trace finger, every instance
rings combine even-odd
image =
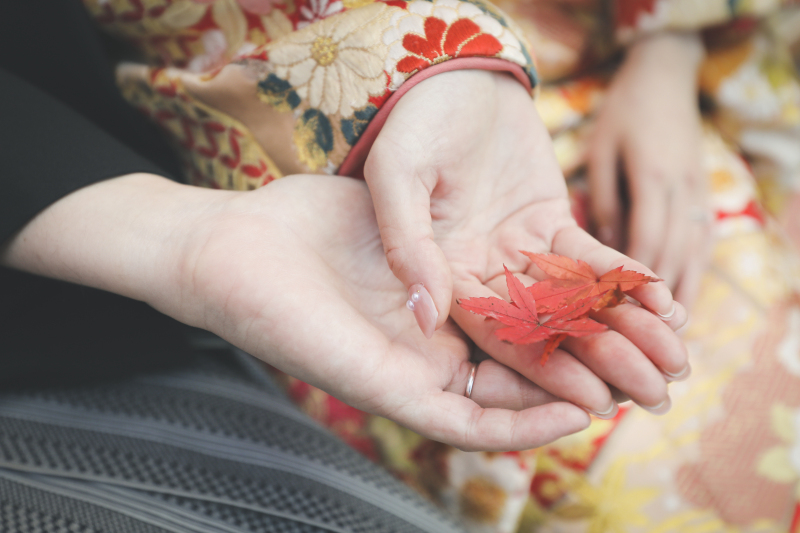
[[[664,235],[656,261],[654,269],[669,287],[674,290],[685,269],[689,256],[688,243],[692,227],[692,222],[689,215],[689,207],[690,199],[686,187],[681,183],[676,182],[668,196],[669,200],[667,209],[668,217],[664,227]]]
[[[462,371],[447,390],[456,393],[465,393],[473,367],[476,368],[470,399],[484,408],[500,408],[518,411],[537,406],[562,400],[533,383],[517,372],[491,359],[488,359],[477,364],[466,361],[462,366]]]
[[[668,376],[679,376],[685,373],[689,365],[687,349],[682,341],[667,324],[646,310],[630,304],[626,304],[610,309],[604,309],[593,314],[593,318],[607,325],[613,330],[621,334],[627,339],[651,361],[660,371]]]
[[[612,396],[617,403],[621,404],[632,400],[625,394],[614,386],[609,385],[609,389],[611,390]]]
[[[587,414],[579,408],[564,402],[557,402],[521,411],[501,409],[484,409],[461,394],[426,389],[414,390],[414,386],[420,382],[418,378],[410,378],[398,370],[413,368],[414,364],[404,365],[391,372],[394,381],[386,382],[385,369],[398,361],[409,347],[392,344],[349,305],[336,296],[328,296],[324,283],[320,283],[320,307],[319,321],[331,328],[329,342],[321,344],[311,335],[299,335],[279,329],[270,332],[284,349],[280,359],[259,354],[282,370],[326,391],[360,409],[386,416],[424,436],[468,450],[506,451],[534,448],[585,428],[590,423]],[[281,310],[304,305],[288,294],[281,298]],[[263,351],[263,342],[243,347],[257,354],[259,345]],[[430,369],[422,368],[423,374],[427,375]]]
[[[675,300],[671,312],[667,314],[654,313],[658,318],[670,327],[673,331],[677,332],[680,329],[685,326],[688,321],[688,312],[684,306]]]
[[[702,279],[705,273],[711,258],[712,247],[711,228],[709,224],[701,224],[693,231],[688,249],[689,251],[687,264],[676,290],[676,300],[690,309],[699,294]]]
[[[569,351],[608,384],[623,392],[635,402],[654,414],[662,414],[661,409],[665,406],[668,396],[667,383],[664,377],[646,356],[624,336],[613,330],[601,335],[566,340],[564,344]]]
[[[578,227],[570,227],[560,230],[555,236],[552,243],[552,251],[557,254],[582,260],[589,264],[595,272],[601,274],[622,266],[625,270],[633,270],[649,276],[658,277],[651,270],[642,264],[612,249],[601,244],[587,233]],[[678,320],[683,317],[676,315],[676,307],[671,291],[664,283],[656,282],[646,284],[632,290],[628,293],[650,310],[665,317],[665,320]]]
[[[622,245],[622,230],[623,210],[620,198],[617,175],[617,154],[616,145],[611,138],[605,139],[595,138],[595,143],[588,157],[588,172],[590,191],[591,210],[596,227],[598,239],[606,245],[619,250]]]
[[[653,189],[643,190],[634,192],[634,198],[629,219],[629,237],[627,255],[650,268],[654,268],[662,247],[668,221],[668,204],[667,192],[656,185],[652,185]]]
[[[513,345],[502,342],[495,336],[495,331],[506,326],[494,320],[487,320],[466,310],[455,304],[451,309],[451,315],[467,335],[483,350],[498,362],[512,369],[551,394],[580,406],[601,417],[613,416],[616,405],[606,384],[584,365],[564,350],[556,349],[545,365],[540,364],[545,342],[528,345]],[[503,290],[504,279],[497,278],[485,286],[476,279],[470,280],[457,280],[454,285],[454,296],[458,298],[481,297],[498,297],[498,292]]]
[[[691,208],[693,212],[687,213],[687,217],[690,221],[689,240],[687,247],[687,263],[676,292],[676,299],[688,308],[692,305],[700,289],[702,278],[710,261],[713,249],[712,240],[711,210],[708,200],[708,183],[703,174],[698,171],[690,177],[688,184],[690,198],[694,200]]]
[[[440,391],[430,398],[424,398],[401,414],[401,419],[408,413],[409,419],[426,421],[421,426],[426,428],[422,435],[437,441],[449,443],[464,451],[494,451],[499,452],[531,449],[544,445],[562,437],[585,429],[591,423],[588,414],[578,407],[565,402],[556,402],[519,411],[492,408],[484,409],[462,395]]]
[[[666,382],[687,380],[691,373],[686,347],[668,326],[646,310],[630,304],[602,310],[592,317],[608,325],[613,331],[600,344],[598,336],[567,340],[564,344],[566,348],[614,389],[618,389],[646,409],[657,414],[663,414],[667,397]]]
[[[426,337],[431,338],[435,330],[442,326],[448,317],[452,291],[452,285],[450,269],[444,254],[434,240],[430,210],[430,196],[435,184],[435,175],[421,176],[412,171],[414,161],[398,161],[393,151],[382,148],[379,138],[365,165],[365,177],[372,196],[379,228],[387,260],[392,271],[409,291],[408,307],[413,311],[419,326]]]

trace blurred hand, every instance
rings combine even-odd
[[[633,45],[612,82],[596,122],[588,156],[592,208],[600,239],[607,245],[625,251],[628,255],[653,269],[676,293],[676,299],[689,306],[696,295],[706,262],[709,245],[709,212],[707,186],[701,159],[701,123],[697,99],[697,68],[704,52],[699,37],[691,35],[660,34],[645,38]],[[625,174],[630,200],[630,212],[626,213],[619,181],[620,174]]]
[[[658,283],[640,287],[632,295],[648,309],[627,305],[601,312],[596,318],[610,326],[608,333],[566,341],[543,368],[538,361],[543,345],[513,346],[500,342],[492,333],[500,325],[450,304],[463,297],[507,296],[503,271],[504,264],[527,285],[544,275],[517,251],[552,252],[586,261],[600,274],[619,266],[651,274],[646,267],[599,243],[578,227],[571,216],[564,179],[558,167],[548,135],[524,87],[506,75],[481,71],[460,71],[437,75],[412,88],[393,110],[370,153],[365,169],[387,258],[393,272],[413,294],[421,282],[431,296],[435,313],[416,313],[422,330],[428,332],[443,325],[449,313],[482,350],[554,395],[608,418],[617,411],[607,382],[658,414],[670,408],[664,372],[688,375],[687,353],[674,331],[686,321],[685,309],[675,305],[667,285]],[[666,323],[646,309],[669,316]]]

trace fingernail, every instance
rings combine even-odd
[[[670,397],[666,397],[668,398],[656,406],[652,407],[647,406],[639,404],[643,409],[655,415],[660,416],[665,414],[669,412],[672,405]]]
[[[671,373],[661,369],[662,374],[666,377],[667,382],[679,382],[687,380],[691,375],[692,372],[691,365],[687,364],[685,368],[681,372],[677,373]]]
[[[408,300],[405,306],[414,313],[417,322],[421,330],[426,337],[430,339],[434,334],[438,317],[438,312],[429,293],[422,283],[411,285],[408,292]]]
[[[595,417],[606,420],[612,419],[618,414],[619,410],[618,404],[614,401],[612,401],[611,405],[606,411],[602,412],[598,412],[585,408],[585,410]]]
[[[656,312],[655,314],[661,318],[662,320],[667,321],[671,319],[675,314],[676,312],[676,308],[674,300],[672,303],[671,309],[668,313],[664,314],[663,314]]]

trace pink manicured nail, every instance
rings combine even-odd
[[[652,414],[659,416],[663,415],[669,412],[672,406],[671,400],[668,396],[664,401],[656,406],[651,407],[638,404],[644,409]]]
[[[688,363],[687,366],[680,372],[676,374],[668,372],[662,369],[661,371],[663,375],[664,375],[668,382],[678,382],[687,380],[691,375],[692,371],[691,367]]]
[[[667,321],[674,317],[676,310],[675,302],[673,300],[671,310],[665,314],[663,314],[656,312],[655,314],[661,318],[662,320]]]
[[[596,412],[586,408],[584,409],[589,413],[594,416],[601,419],[608,420],[612,419],[618,414],[619,410],[618,404],[614,401],[612,401],[611,405],[608,409],[603,412]]]
[[[421,330],[426,337],[430,339],[434,334],[438,317],[438,312],[429,293],[422,283],[411,285],[408,292],[408,300],[405,304],[409,310],[413,311],[417,322]]]

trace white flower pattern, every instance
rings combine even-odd
[[[383,70],[383,60],[387,52],[379,37],[374,34],[386,25],[380,19],[391,16],[392,12],[399,9],[378,2],[357,10],[347,11],[328,18],[268,45],[270,61],[276,75],[288,81],[301,97],[307,100],[311,107],[319,109],[328,116],[338,114],[345,119],[351,117],[355,110],[366,105],[370,97],[384,94],[386,87],[386,76]]]
[[[344,5],[341,0],[309,0],[309,6],[300,6],[299,11],[303,19],[297,25],[298,29],[303,28],[317,21],[322,20],[328,17],[343,11]]]

